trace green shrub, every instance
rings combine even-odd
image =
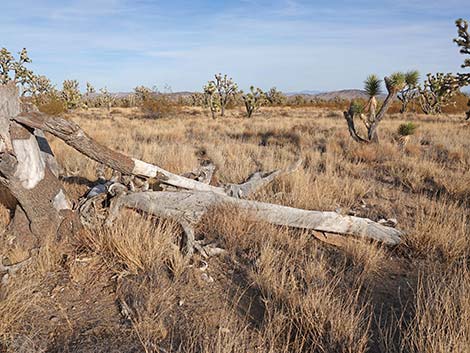
[[[351,102],[350,111],[354,114],[361,114],[363,113],[365,108],[363,102],[362,102],[359,100],[354,100]]]
[[[413,135],[415,132],[417,128],[417,125],[412,122],[408,122],[400,125],[397,132],[401,136],[406,136]]]

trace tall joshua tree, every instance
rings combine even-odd
[[[225,109],[230,99],[236,95],[238,91],[238,86],[233,80],[226,75],[219,74],[215,74],[215,80],[209,81],[207,85],[204,87],[204,91],[208,97],[211,105],[217,106],[220,108],[221,116],[223,117],[225,113]],[[214,118],[214,110],[210,109]]]
[[[458,38],[454,39],[454,41],[460,48],[460,53],[470,55],[470,35],[468,31],[468,22],[462,19],[457,19],[456,24],[458,31]],[[456,75],[457,76],[461,86],[465,86],[470,85],[470,73],[461,73]],[[470,58],[466,58],[461,66],[463,68],[470,68]],[[467,118],[465,119],[470,120],[470,109],[466,114]],[[470,99],[468,105],[470,108]]]
[[[65,102],[67,109],[75,109],[79,107],[82,99],[82,96],[79,89],[79,82],[76,80],[63,80],[63,88],[61,94],[62,98]]]
[[[410,102],[412,102],[419,94],[419,85],[420,75],[417,70],[413,70],[405,73],[405,82],[406,84],[404,88],[398,93],[397,98],[401,101],[402,105],[400,112],[405,113]]]
[[[217,93],[217,89],[215,84],[213,81],[209,81],[208,84],[203,87],[204,95],[205,99],[205,103],[210,109],[212,118],[216,120],[216,113],[219,111],[220,107],[220,98]]]
[[[377,97],[381,91],[381,80],[375,75],[371,75],[365,80],[364,85],[365,90],[369,97],[367,104],[363,112],[358,107],[356,103],[352,102],[348,110],[344,112],[344,116],[347,122],[349,131],[352,138],[357,142],[361,142],[366,143],[371,142],[378,143],[378,133],[377,135],[378,126],[396,96],[406,85],[406,74],[399,72],[392,74],[384,79],[385,84],[388,94],[379,111],[377,112]],[[367,136],[360,136],[356,129],[354,118],[358,113],[367,130]]]
[[[256,111],[266,102],[266,98],[265,94],[260,88],[256,88],[256,90],[254,86],[251,86],[249,92],[247,93],[240,92],[242,93],[242,98],[244,102],[246,109],[247,113],[247,117],[250,118],[253,114]]]
[[[458,78],[453,73],[438,73],[434,74],[428,73],[425,81],[424,82],[423,88],[419,88],[419,101],[421,108],[425,114],[438,114],[442,113],[442,108],[452,103],[452,99],[459,90],[461,85]]]

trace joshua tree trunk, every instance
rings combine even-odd
[[[470,120],[470,109],[466,112],[466,120]],[[467,105],[469,108],[470,108],[470,98]]]
[[[368,142],[379,143],[378,132],[378,126],[388,110],[397,94],[399,89],[393,86],[388,77],[385,77],[384,81],[385,81],[388,92],[388,94],[385,100],[378,113],[375,116],[375,106],[371,100],[369,103],[369,119],[366,124],[367,132],[367,137],[361,137],[358,133],[355,127],[354,118],[355,113],[352,108],[352,104],[349,110],[344,112],[344,116],[346,120],[348,125],[348,129],[352,138],[357,142],[370,143]]]
[[[12,120],[23,110],[31,110],[26,105],[22,107],[18,97],[18,90],[14,83],[0,86],[0,180],[3,190],[3,196],[2,201],[7,203],[10,208],[14,207],[14,215],[7,229],[6,238],[10,248],[4,251],[3,262],[13,263],[20,262],[28,258],[32,249],[40,246],[45,237],[57,234],[62,222],[68,216],[66,211],[71,208],[56,174],[56,166],[48,144],[41,133],[35,134],[34,129],[25,127]]]
[[[247,111],[247,117],[250,118],[252,117],[254,110],[253,106],[252,106],[247,102],[245,102],[245,106]]]
[[[397,90],[390,86],[387,78],[385,78],[386,86],[387,86],[388,94],[378,114],[376,115],[368,129],[368,140],[375,143],[379,143],[378,132],[378,126],[387,111],[393,102],[393,101],[397,94]]]
[[[226,105],[225,101],[222,105],[221,103],[221,117],[224,117],[225,115],[225,103]]]

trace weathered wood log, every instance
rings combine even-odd
[[[374,240],[389,245],[396,245],[400,243],[401,231],[396,229],[379,224],[369,219],[342,215],[335,212],[325,212],[306,210],[255,201],[242,200],[227,196],[208,192],[188,191],[164,192],[151,192],[131,193],[120,197],[110,212],[108,223],[117,217],[121,207],[133,208],[155,216],[174,219],[185,227],[197,225],[207,211],[217,206],[230,205],[247,211],[252,220],[263,221],[276,225],[344,235],[350,235],[360,238]]]
[[[57,233],[64,217],[61,212],[71,208],[60,183],[51,168],[52,160],[47,161],[44,148],[48,147],[47,140],[42,150],[36,137],[43,137],[40,133],[36,136],[33,130],[15,122],[13,118],[21,113],[22,108],[18,96],[18,90],[14,83],[0,86],[0,182],[4,189],[3,194],[10,195],[0,201],[7,203],[11,207],[11,198],[16,201],[13,217],[8,227],[6,236],[10,249],[2,249],[4,261],[11,263],[23,261],[28,257],[31,250],[39,246],[46,236]],[[52,154],[48,155],[53,158]]]
[[[123,174],[151,178],[160,178],[162,183],[186,190],[175,192],[166,191],[160,192],[136,192],[127,194],[123,192],[111,202],[109,222],[115,217],[122,206],[133,208],[158,216],[173,218],[181,224],[187,234],[189,242],[194,243],[194,236],[192,228],[210,208],[224,204],[230,204],[249,211],[254,219],[268,222],[273,224],[330,233],[351,235],[374,240],[391,245],[399,244],[401,232],[393,228],[383,226],[368,219],[341,215],[334,212],[311,211],[253,201],[240,200],[240,198],[249,196],[278,176],[291,172],[300,166],[301,160],[284,171],[278,170],[268,173],[255,173],[245,182],[239,185],[231,184],[221,187],[209,185],[206,176],[202,182],[171,173],[157,166],[123,155],[97,143],[84,132],[76,123],[60,118],[51,118],[34,110],[16,115],[15,121],[30,128],[46,131],[58,137],[83,154]]]

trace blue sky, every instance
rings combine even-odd
[[[382,76],[398,70],[418,69],[423,73],[440,71],[457,72],[463,59],[452,39],[457,35],[454,22],[458,17],[470,18],[469,0],[363,0],[351,1],[341,0],[319,1],[287,0],[241,0],[237,1],[181,0],[17,0],[3,2],[0,26],[0,46],[15,52],[26,46],[32,58],[34,71],[46,75],[57,85],[65,78],[78,79],[83,87],[88,80],[97,88],[105,86],[112,91],[128,91],[137,85],[158,86],[170,85],[174,91],[197,90],[216,72],[229,73],[244,89],[253,84],[265,89],[275,86],[284,91],[315,90],[329,90],[360,87],[366,75],[376,73]]]

